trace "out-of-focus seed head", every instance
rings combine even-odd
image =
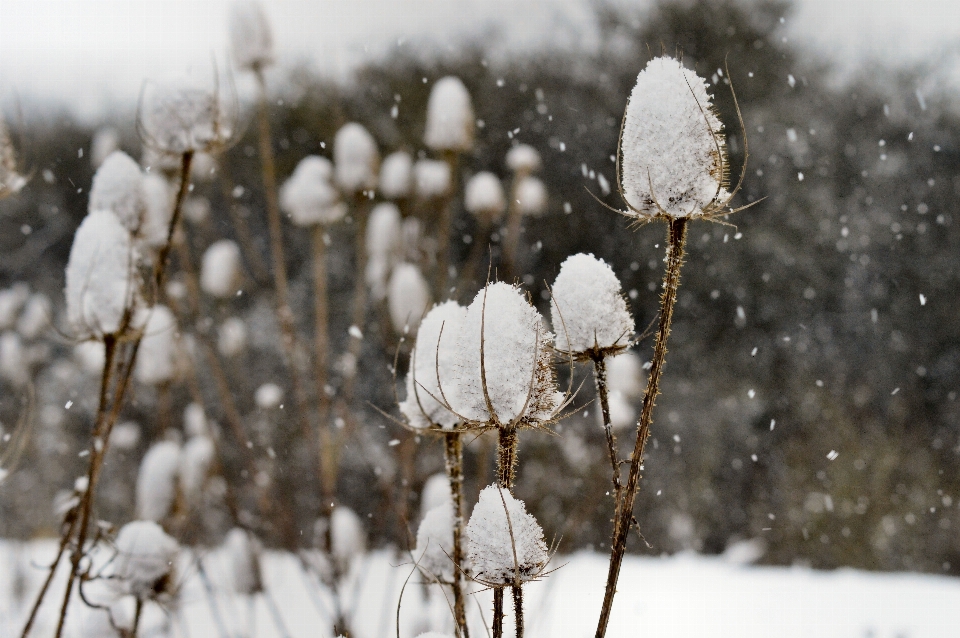
[[[469,93],[461,80],[453,76],[447,76],[437,81],[433,87],[428,101],[424,142],[426,146],[436,151],[466,152],[472,148],[474,139],[475,121],[471,99]]]
[[[235,105],[227,104],[221,97],[219,87],[215,84],[213,89],[191,86],[168,86],[146,85],[142,94],[139,109],[138,127],[146,146],[159,153],[178,156],[187,153],[215,152],[228,144],[235,133],[236,119]]]
[[[379,183],[380,192],[386,199],[403,199],[410,196],[413,182],[413,160],[409,153],[402,151],[397,151],[386,157],[382,164]]]
[[[274,62],[272,33],[262,5],[254,0],[237,0],[231,5],[229,19],[229,34],[234,61],[239,68],[258,72]]]
[[[295,225],[306,227],[321,224],[328,225],[342,219],[346,212],[346,208],[341,202],[339,193],[330,182],[333,171],[332,164],[325,158],[318,156],[309,156],[300,161],[291,177],[284,183],[280,190],[280,204]]]
[[[103,162],[95,173],[90,191],[89,210],[108,210],[114,213],[119,221],[134,235],[138,232],[142,224],[146,208],[146,195],[144,187],[144,178],[139,165],[123,151],[114,151]]]
[[[336,134],[334,144],[335,181],[345,194],[353,195],[376,187],[380,159],[376,142],[366,128],[354,121],[343,126]]]
[[[465,193],[465,208],[476,217],[489,223],[495,223],[502,217],[506,207],[506,200],[502,184],[499,179],[492,173],[484,171],[476,174],[467,182]]]
[[[540,169],[541,165],[541,160],[539,152],[531,146],[526,144],[519,144],[511,148],[507,154],[506,159],[507,166],[516,173],[522,175],[527,175]]]

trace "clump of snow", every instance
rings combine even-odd
[[[420,523],[416,537],[416,548],[413,556],[420,570],[431,578],[445,582],[452,582],[454,578],[454,566],[452,561],[453,549],[453,530],[454,520],[453,509],[450,502],[446,502],[428,511]]]
[[[335,135],[334,146],[335,181],[346,194],[353,194],[376,187],[379,159],[379,153],[376,142],[370,133],[360,124],[352,122],[343,126]]]
[[[139,280],[136,272],[137,256],[130,233],[111,211],[93,211],[84,218],[76,232],[66,270],[66,300],[68,321],[76,337],[85,338],[116,334],[124,327],[124,320],[139,294]]]
[[[241,276],[241,255],[240,250],[236,243],[231,240],[224,239],[211,244],[203,255],[201,269],[200,284],[203,291],[217,298],[228,298],[236,295]]]
[[[130,233],[136,234],[142,224],[146,206],[146,197],[143,185],[143,175],[138,164],[123,151],[114,151],[104,161],[94,175],[89,198],[89,211],[104,210],[111,211]]]
[[[541,166],[541,160],[539,152],[531,146],[526,144],[518,144],[510,149],[506,157],[507,166],[516,173],[525,175],[539,170]]]
[[[215,449],[214,442],[208,436],[199,435],[190,438],[184,446],[180,457],[179,478],[180,484],[185,501],[189,507],[197,507],[200,503],[202,492],[215,458]]]
[[[556,335],[556,346],[559,351],[581,354],[591,351],[605,351],[626,347],[633,335],[634,322],[622,293],[620,282],[609,265],[590,254],[580,253],[569,257],[563,262],[552,289],[551,318]]]
[[[506,207],[506,202],[503,187],[498,177],[492,173],[484,171],[476,174],[468,181],[465,191],[465,208],[476,217],[489,223],[493,223],[499,221],[503,214]]]
[[[230,6],[229,25],[229,33],[234,62],[240,69],[259,71],[273,62],[273,39],[269,23],[260,3],[253,0],[237,0]]]
[[[684,68],[679,61],[666,55],[649,61],[638,77],[627,104],[620,152],[623,191],[632,213],[641,216],[668,215],[672,217],[687,217],[700,215],[708,207],[727,198],[726,185],[726,151],[722,125],[712,108],[706,82],[693,71]]]
[[[102,372],[105,360],[105,347],[102,341],[86,341],[75,345],[73,349],[73,356],[84,371],[90,374],[99,374]]]
[[[35,339],[50,326],[52,315],[52,304],[49,298],[40,292],[30,296],[17,323],[17,331],[26,339],[30,340]]]
[[[527,176],[520,180],[517,184],[514,192],[515,202],[521,214],[534,217],[539,217],[546,213],[548,205],[548,198],[546,188],[542,181],[534,177]]]
[[[368,259],[365,274],[365,278],[374,300],[381,301],[387,296],[387,279],[391,269],[401,255],[401,246],[402,221],[399,209],[393,203],[381,203],[374,207],[368,220],[365,240]]]
[[[171,196],[169,183],[159,175],[152,173],[143,176],[143,186],[145,206],[143,222],[140,227],[139,237],[146,246],[155,249],[159,248],[166,244],[169,231],[169,226],[173,212],[173,200]]]
[[[549,560],[549,556],[542,529],[534,517],[526,512],[524,502],[515,498],[506,490],[490,485],[481,492],[466,529],[467,543],[467,556],[472,568],[473,577],[480,582],[492,586],[503,586],[532,580],[541,574]]]
[[[383,197],[389,199],[402,199],[410,196],[412,184],[413,160],[409,153],[402,151],[397,151],[387,156],[384,160],[381,167],[379,183],[380,192]]]
[[[132,595],[141,600],[154,599],[159,594],[166,593],[173,583],[172,575],[179,548],[177,541],[165,533],[163,529],[153,521],[139,520],[127,524],[122,527],[116,539],[117,555],[113,562],[113,572],[111,581],[116,583],[123,593]]]
[[[416,265],[405,263],[401,263],[393,268],[387,289],[388,308],[392,324],[398,334],[403,334],[408,329],[415,331],[431,302],[431,295],[429,285]]]
[[[366,550],[366,535],[360,518],[353,510],[344,506],[337,506],[332,513],[330,522],[331,550],[332,555],[338,566],[338,571],[343,574],[348,572],[353,561],[363,555]]]
[[[219,353],[223,356],[229,358],[234,357],[242,353],[245,349],[247,345],[247,329],[245,324],[242,319],[236,317],[232,317],[225,320],[221,325],[219,329],[217,345]]]
[[[267,410],[273,409],[280,406],[284,397],[284,392],[279,386],[273,383],[265,383],[258,387],[255,393],[255,403],[260,409]]]
[[[136,488],[136,506],[138,519],[160,521],[170,515],[176,500],[181,453],[181,445],[172,441],[162,441],[152,445],[141,461]]]
[[[414,349],[411,355],[410,370],[406,377],[406,398],[398,407],[412,427],[423,428],[436,424],[446,429],[452,429],[460,418],[444,406],[443,398],[458,361],[457,342],[460,327],[466,316],[467,309],[451,300],[432,307],[419,326]]]
[[[470,95],[460,78],[452,76],[446,76],[437,81],[433,87],[428,101],[424,139],[426,146],[437,151],[454,151],[461,152],[470,150],[473,144],[475,120]]]
[[[112,127],[107,126],[99,129],[95,132],[91,142],[90,160],[94,169],[98,169],[113,152],[119,150],[120,146],[120,139],[118,131]]]
[[[608,386],[612,392],[620,392],[628,399],[636,399],[643,395],[644,387],[644,381],[643,364],[639,356],[634,351],[627,351],[607,359],[606,363]]]
[[[253,595],[263,590],[263,584],[260,566],[261,547],[259,541],[249,531],[239,528],[233,528],[228,532],[223,545],[226,552],[231,576],[230,582],[234,591],[242,595]]]
[[[185,407],[183,416],[184,424],[184,430],[189,437],[208,436],[210,431],[206,415],[203,407],[199,403],[191,402]]]
[[[190,170],[191,180],[199,182],[209,182],[213,180],[217,173],[218,164],[216,159],[212,154],[204,152],[199,152],[194,155]]]
[[[0,337],[0,377],[17,387],[23,386],[29,381],[30,375],[28,356],[19,334],[12,331],[4,331]]]
[[[187,152],[209,152],[222,146],[233,134],[233,116],[226,111],[217,91],[187,86],[150,86],[145,90],[141,101],[140,126],[147,146],[155,153],[170,155],[181,155]]]
[[[135,375],[139,382],[149,385],[155,385],[172,381],[177,374],[177,323],[176,318],[170,309],[162,305],[157,305],[150,309],[141,311],[148,315],[143,332],[136,363]]]
[[[452,496],[449,478],[445,473],[441,472],[430,476],[425,482],[421,492],[420,506],[421,518],[429,511],[446,503],[452,503]]]
[[[284,183],[280,190],[280,205],[296,225],[306,227],[318,224],[331,224],[341,219],[346,214],[346,208],[340,201],[340,195],[330,182],[334,170],[330,161],[320,156],[308,156],[299,162],[291,177]]]
[[[414,167],[414,174],[415,190],[418,197],[425,200],[442,198],[448,194],[451,188],[451,174],[450,167],[445,161],[424,159],[417,161]]]
[[[551,362],[551,348],[554,337],[546,328],[540,314],[529,302],[519,288],[498,281],[478,293],[468,309],[457,339],[458,360],[449,383],[444,379],[444,389],[453,408],[465,418],[478,423],[500,424],[516,421],[523,424],[535,424],[551,418],[561,402]],[[484,369],[487,393],[494,413],[488,411],[481,372],[481,341],[484,349]]]

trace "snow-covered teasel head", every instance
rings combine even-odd
[[[89,198],[89,211],[108,210],[114,213],[118,219],[131,233],[135,234],[139,231],[145,214],[146,200],[142,174],[139,166],[132,158],[122,151],[114,151],[103,162],[94,175]]]
[[[259,72],[274,62],[272,31],[261,4],[254,0],[235,0],[230,7],[229,22],[229,34],[233,58],[236,65],[241,69]]]
[[[67,265],[65,291],[68,321],[76,338],[102,338],[107,335],[118,335],[128,327],[140,295],[140,281],[137,271],[138,254],[130,234],[111,211],[93,211],[84,218],[76,232]]]
[[[528,175],[539,170],[541,166],[541,160],[539,152],[531,146],[526,144],[518,144],[510,149],[506,156],[506,165],[515,173],[522,176]]]
[[[158,249],[166,244],[169,232],[169,227],[173,211],[170,183],[163,177],[155,173],[149,173],[143,177],[144,207],[144,217],[137,236],[141,244],[151,249]]]
[[[476,217],[489,223],[494,223],[500,220],[506,208],[506,200],[502,184],[499,178],[491,172],[483,171],[475,175],[467,182],[464,201],[466,209]]]
[[[231,584],[234,591],[239,594],[246,595],[252,595],[263,591],[263,584],[260,566],[261,543],[248,531],[240,528],[233,528],[228,533],[224,541],[223,548],[226,553],[231,577]]]
[[[431,295],[429,285],[417,266],[409,263],[400,263],[394,267],[390,277],[387,289],[388,308],[392,324],[398,334],[403,334],[408,330],[415,332],[424,314],[431,304]]]
[[[138,129],[146,147],[159,154],[179,156],[188,153],[216,152],[229,144],[236,132],[237,107],[221,97],[218,77],[213,77],[213,88],[198,86],[145,85],[141,95],[138,116]]]
[[[398,407],[410,426],[419,429],[437,426],[447,430],[453,429],[460,420],[457,415],[446,406],[444,384],[449,387],[458,359],[457,340],[461,325],[466,316],[467,309],[450,300],[433,307],[423,319],[418,329],[415,346],[411,355],[410,366],[406,379],[406,398]]]
[[[365,240],[365,245],[368,257],[383,257],[390,261],[394,260],[400,251],[402,218],[399,208],[391,203],[380,203],[373,208],[368,219]]]
[[[535,579],[542,575],[550,558],[541,527],[533,516],[526,511],[524,502],[513,497],[510,491],[491,485],[481,491],[478,502],[473,511],[466,529],[467,543],[467,556],[472,568],[472,578],[482,584],[493,587],[522,584]]]
[[[453,582],[455,574],[455,568],[452,560],[453,552],[453,531],[454,521],[453,508],[451,502],[446,502],[435,507],[428,511],[419,525],[416,537],[416,546],[413,557],[420,571],[430,580],[445,583]]]
[[[204,435],[192,436],[183,447],[180,458],[179,477],[179,482],[184,499],[188,508],[195,508],[200,506],[204,487],[210,474],[215,458],[215,445],[212,439]]]
[[[328,225],[339,221],[346,214],[346,208],[340,201],[340,194],[330,181],[333,174],[333,167],[328,159],[318,156],[308,156],[299,162],[294,172],[283,185],[280,190],[280,205],[296,225],[305,227],[320,224]]]
[[[416,162],[414,166],[414,179],[416,196],[425,200],[438,199],[448,195],[452,186],[452,179],[450,165],[445,161],[424,159]]]
[[[162,441],[152,445],[141,461],[136,488],[136,507],[138,518],[146,520],[161,521],[171,514],[176,501],[181,454],[181,446],[173,441]]]
[[[171,593],[175,563],[179,549],[177,541],[165,533],[155,521],[139,520],[127,524],[122,527],[115,541],[117,554],[112,563],[112,573],[110,579],[122,593],[133,596],[141,601],[155,599],[166,594]]]
[[[552,344],[554,337],[545,326],[542,317],[519,288],[501,282],[486,285],[478,294],[468,308],[457,338],[457,360],[449,379],[440,379],[451,409],[471,425],[485,427],[520,426],[535,427],[554,419],[564,403],[564,397],[558,390],[552,362]]]
[[[379,187],[381,195],[387,199],[403,199],[409,197],[411,193],[413,176],[413,158],[406,151],[397,151],[387,156],[383,161],[380,172]]]
[[[470,94],[460,79],[453,76],[446,76],[437,81],[433,87],[428,101],[424,142],[431,150],[460,152],[469,151],[473,144],[475,125],[475,119]]]
[[[380,159],[376,141],[366,128],[359,123],[351,122],[340,128],[336,134],[334,144],[335,181],[345,194],[353,195],[376,187]]]
[[[366,536],[361,519],[352,509],[344,506],[337,506],[332,513],[330,523],[331,554],[341,574],[346,574],[354,561],[366,552]]]
[[[202,259],[200,285],[203,291],[212,296],[223,299],[232,297],[236,294],[241,278],[241,255],[240,250],[236,243],[231,240],[224,239],[213,243],[205,252]]]
[[[139,311],[147,317],[137,323],[144,323],[143,335],[138,352],[135,370],[135,376],[139,382],[149,385],[156,385],[172,381],[176,377],[178,370],[177,350],[178,352],[177,323],[176,318],[171,310],[165,306],[157,304],[151,308]]]
[[[621,189],[631,216],[645,219],[658,217],[681,218],[708,216],[724,209],[732,195],[727,191],[729,168],[723,127],[712,105],[706,82],[693,71],[683,67],[680,61],[667,55],[651,59],[639,74],[626,108],[618,151]]]
[[[609,265],[590,254],[580,253],[569,257],[563,262],[552,289],[551,318],[556,337],[556,350],[578,357],[599,356],[615,354],[629,346],[633,333],[634,322],[622,293],[620,282]]]
[[[28,178],[20,173],[15,149],[5,122],[0,115],[0,199],[17,193],[28,183]]]
[[[120,137],[118,131],[114,128],[110,126],[104,126],[96,131],[91,141],[90,152],[90,161],[94,169],[98,169],[110,154],[120,149]]]
[[[528,176],[523,178],[517,183],[514,193],[515,202],[521,214],[533,217],[540,217],[546,213],[548,206],[548,197],[546,188],[543,182],[539,178]]]

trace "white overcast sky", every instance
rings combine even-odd
[[[85,117],[94,117],[105,108],[135,99],[144,78],[156,79],[184,72],[189,66],[208,65],[212,53],[223,63],[227,52],[226,17],[229,0],[0,0],[0,104],[11,99],[54,98]],[[526,48],[545,41],[570,47],[585,36],[589,47],[589,13],[587,0],[264,0],[264,5],[273,25],[281,62],[308,60],[322,70],[338,75],[364,56],[382,53],[402,38],[408,42],[455,43],[465,35],[476,34],[489,25],[499,25],[509,46]],[[960,0],[797,0],[797,10],[787,25],[791,38],[849,65],[871,58],[908,61],[934,58],[948,48],[960,49]],[[632,0],[646,6],[650,0]]]

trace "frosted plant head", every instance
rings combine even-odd
[[[236,294],[241,278],[241,255],[240,250],[236,243],[225,239],[212,243],[205,252],[202,260],[200,282],[202,290],[212,296],[223,299],[232,297]]]
[[[227,146],[235,134],[236,122],[236,105],[223,101],[217,81],[214,77],[212,88],[189,86],[166,86],[146,85],[141,94],[138,116],[138,129],[145,145],[158,154],[179,156],[188,153],[215,152]]]
[[[149,309],[140,310],[146,317],[135,369],[135,375],[138,381],[147,385],[157,385],[173,381],[178,371],[177,350],[177,319],[169,308],[158,304]]]
[[[394,328],[398,334],[404,334],[407,330],[416,331],[421,319],[431,304],[431,295],[429,285],[417,266],[409,263],[400,263],[393,268],[387,288],[387,297],[389,314]]]
[[[548,206],[548,197],[546,188],[543,182],[537,178],[528,176],[523,178],[517,183],[514,194],[515,200],[521,214],[534,217],[539,217],[546,213]]]
[[[115,543],[117,553],[112,563],[113,569],[111,581],[116,583],[121,592],[133,596],[141,601],[155,599],[162,595],[171,593],[173,582],[174,566],[179,550],[177,541],[165,533],[156,522],[139,520],[124,525],[117,536]]]
[[[411,195],[412,182],[413,160],[409,153],[402,151],[397,151],[387,156],[382,163],[379,181],[380,192],[383,197],[389,199],[404,199]]]
[[[500,220],[506,208],[506,201],[503,188],[499,178],[492,173],[484,171],[476,174],[467,182],[465,193],[465,206],[467,210],[479,219],[491,224]]]
[[[28,178],[20,173],[15,149],[4,119],[0,115],[0,199],[17,193],[28,183]]]
[[[320,224],[328,225],[339,221],[346,214],[346,208],[340,201],[340,194],[330,182],[334,168],[328,159],[318,156],[308,156],[299,162],[291,177],[284,183],[280,190],[280,205],[296,225],[304,227]]]
[[[416,546],[413,557],[422,573],[430,580],[445,583],[453,582],[455,574],[455,568],[452,560],[453,552],[453,531],[454,519],[452,503],[446,502],[428,511],[419,525],[416,538]]]
[[[625,111],[618,153],[622,194],[628,207],[628,215],[642,219],[659,217],[682,218],[709,216],[724,209],[732,195],[727,191],[729,167],[723,127],[712,105],[706,82],[693,71],[683,67],[679,60],[666,56],[652,59],[639,74]]]
[[[138,237],[142,245],[154,250],[160,248],[166,244],[173,211],[173,206],[169,182],[158,174],[151,173],[144,176],[142,185],[144,194],[144,214],[143,221],[140,227]]]
[[[418,429],[439,426],[444,429],[453,429],[459,421],[457,415],[446,407],[444,383],[448,386],[458,360],[457,339],[461,325],[466,316],[467,309],[451,300],[434,306],[423,319],[418,329],[415,346],[411,354],[410,367],[406,379],[406,399],[398,406],[410,425]]]
[[[401,226],[402,222],[400,210],[393,203],[380,203],[373,208],[368,219],[365,242],[368,257],[376,257],[395,258],[400,249],[401,237]]]
[[[452,184],[450,165],[446,162],[438,160],[429,160],[425,159],[417,161],[414,167],[414,178],[416,195],[423,200],[439,199],[449,194]]]
[[[249,531],[239,528],[233,528],[228,533],[224,541],[223,548],[226,554],[230,571],[232,588],[236,593],[249,596],[263,591],[263,585],[260,567],[260,555],[262,551],[260,543]]]
[[[183,447],[180,458],[179,477],[179,484],[188,510],[202,506],[201,499],[204,487],[209,476],[215,459],[215,448],[213,440],[207,436],[201,435],[191,437]]]
[[[65,292],[69,325],[77,338],[102,338],[107,335],[119,335],[127,328],[140,295],[140,281],[136,270],[138,257],[131,235],[111,211],[93,211],[84,218],[76,232],[67,267]]]
[[[274,61],[272,32],[261,3],[253,0],[237,0],[230,6],[229,25],[229,33],[234,63],[241,69],[260,72]]]
[[[218,350],[222,356],[229,358],[234,357],[240,354],[246,349],[247,343],[247,329],[245,324],[242,319],[236,317],[232,317],[225,320],[218,331],[218,339],[217,344]]]
[[[457,338],[457,360],[448,379],[441,379],[446,396],[452,409],[471,425],[483,427],[523,426],[534,427],[554,419],[562,406],[563,397],[558,391],[551,359],[553,336],[546,328],[539,312],[533,307],[519,288],[502,282],[487,285],[480,291],[468,308]]]
[[[119,134],[115,128],[109,126],[105,126],[96,131],[91,141],[90,160],[94,169],[98,169],[103,163],[109,155],[120,149],[120,139]]]
[[[430,476],[425,482],[420,495],[420,506],[421,518],[425,516],[427,512],[443,504],[450,504],[452,507],[452,496],[449,478],[445,472],[439,472]]]
[[[123,151],[114,151],[103,162],[95,173],[90,191],[89,210],[108,210],[114,213],[118,219],[131,233],[136,234],[140,228],[144,217],[146,206],[146,195],[143,182],[143,175],[138,164]]]
[[[633,333],[634,322],[622,293],[620,282],[609,265],[590,254],[580,253],[569,257],[563,262],[552,289],[551,318],[556,335],[556,350],[578,357],[594,357],[614,354],[629,346]]]
[[[531,146],[526,144],[518,144],[510,149],[506,156],[506,161],[508,168],[519,175],[527,175],[540,169],[541,165],[541,160],[539,152]]]
[[[340,128],[335,137],[334,148],[335,181],[345,194],[353,195],[376,187],[379,164],[379,153],[376,142],[366,128],[354,121]]]
[[[343,506],[337,506],[332,513],[330,523],[331,553],[340,573],[344,574],[348,572],[353,561],[363,555],[366,550],[366,535],[360,517],[350,508]]]
[[[534,517],[526,512],[524,502],[513,497],[508,490],[501,489],[494,484],[481,491],[478,502],[473,511],[466,529],[467,541],[467,556],[472,568],[472,578],[482,584],[493,587],[522,584],[535,579],[542,575],[550,558],[542,529]]]
[[[22,313],[16,325],[17,330],[22,337],[29,340],[37,339],[49,326],[54,313],[50,299],[42,293],[35,293],[27,300]]]
[[[453,75],[439,79],[434,85],[428,101],[424,142],[431,150],[460,152],[469,151],[473,144],[475,121],[471,99],[469,93],[461,80]]]
[[[177,484],[179,473],[181,454],[181,448],[178,443],[171,441],[162,441],[152,445],[141,461],[136,488],[136,507],[138,518],[145,520],[161,521],[169,516],[173,510],[177,495]]]

